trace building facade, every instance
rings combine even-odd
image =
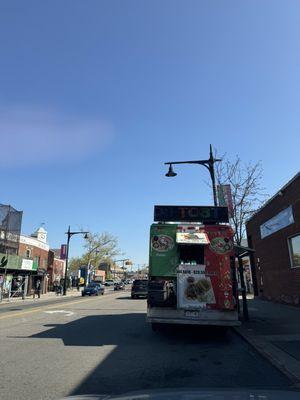
[[[41,294],[45,293],[49,290],[53,290],[54,282],[60,283],[64,279],[65,265],[65,260],[60,259],[57,250],[51,250],[47,241],[47,231],[42,226],[29,236],[25,235],[20,235],[19,252],[19,257],[22,261],[22,269],[14,272],[15,280],[17,276],[19,282],[23,275],[27,280],[26,285],[27,291],[26,289],[27,294],[32,294],[38,280],[41,282]]]
[[[40,280],[42,293],[46,293],[48,289],[49,278],[47,272],[48,268],[49,246],[47,242],[47,232],[42,226],[39,229],[29,236],[23,235],[20,236],[19,252],[19,256],[28,261],[27,263],[28,269],[31,273],[29,274],[28,289],[28,293],[34,290],[37,281]]]
[[[7,259],[7,263],[0,267],[0,302],[3,297],[23,296],[33,294],[36,287],[37,281],[40,281],[42,294],[53,289],[54,283],[62,283],[65,271],[65,260],[60,259],[60,250],[51,250],[47,241],[47,232],[43,226],[39,227],[35,232],[30,235],[20,234],[22,217],[22,212],[16,210],[10,206],[0,205],[0,260],[3,258]]]
[[[64,280],[65,266],[65,260],[61,259],[60,258],[59,251],[55,249],[50,249],[48,253],[48,265],[47,269],[48,279],[48,289],[53,291],[55,284],[59,284]]]
[[[283,187],[253,215],[246,225],[247,235],[249,247],[255,249],[254,258],[257,280],[258,292],[259,296],[269,300],[291,304],[300,305],[300,171]]]

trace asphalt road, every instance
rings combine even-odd
[[[172,328],[155,334],[145,322],[146,300],[131,300],[128,292],[119,292],[98,297],[70,299],[66,301],[29,307],[23,309],[0,313],[0,399],[12,400],[58,399],[68,395],[99,393],[103,394],[124,393],[128,391],[164,388],[277,388],[286,389],[291,384],[286,378],[232,331],[225,337],[211,330]]]

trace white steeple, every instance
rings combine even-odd
[[[40,241],[44,243],[47,243],[47,232],[42,224],[35,232],[31,234],[31,236],[36,238]]]

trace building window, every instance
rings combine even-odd
[[[31,256],[31,250],[30,249],[26,249],[26,258],[30,258]]]
[[[39,265],[40,263],[40,257],[39,256],[35,256],[34,259],[34,263],[37,267],[41,266]]]
[[[291,263],[291,267],[300,267],[300,234],[297,235],[292,237],[288,238],[289,244],[290,257]]]

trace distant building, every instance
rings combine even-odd
[[[112,261],[108,261],[106,262],[102,262],[100,263],[98,268],[96,269],[100,270],[105,271],[106,275],[106,279],[120,279],[124,278],[125,274],[125,269],[122,268]]]
[[[300,305],[300,171],[253,215],[247,223],[246,227],[249,247],[255,250],[254,258],[259,294],[263,298],[275,301],[297,305]]]
[[[48,264],[47,271],[49,280],[48,283],[49,289],[52,289],[54,284],[57,283],[59,284],[64,279],[65,269],[65,260],[60,259],[60,256],[56,256],[59,254],[56,249],[50,249],[48,255]]]
[[[106,272],[106,274],[110,273],[111,269],[111,263],[109,262],[101,262],[99,265],[98,269]]]
[[[105,281],[105,275],[106,275],[105,271],[97,269],[92,272],[92,279],[93,281],[102,282],[104,283]]]
[[[51,249],[54,253],[54,257],[58,259],[62,259],[60,258],[61,256],[61,250],[60,248],[58,249]]]
[[[113,264],[111,268],[112,279],[123,279],[125,276],[125,269],[124,269],[120,267],[116,264]]]

